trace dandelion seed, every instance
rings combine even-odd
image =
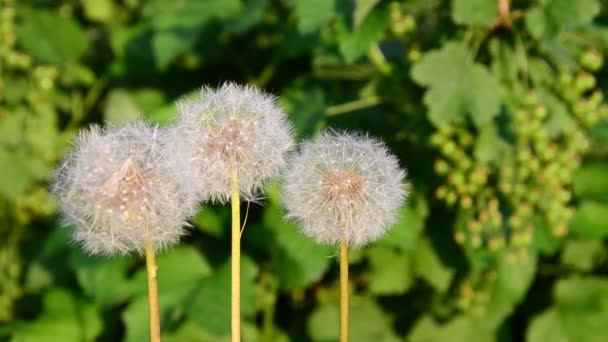
[[[74,226],[73,240],[90,253],[105,255],[115,254],[144,253],[147,241],[152,241],[156,249],[162,249],[179,241],[180,237],[185,234],[186,219],[194,213],[196,208],[195,199],[180,188],[176,179],[173,165],[167,163],[163,134],[156,129],[140,122],[108,130],[94,126],[79,135],[74,148],[56,172],[52,190],[59,201],[65,223]],[[91,168],[97,172],[91,173]]]
[[[283,190],[283,201],[287,211],[287,218],[297,221],[300,225],[303,232],[320,243],[335,244],[345,241],[351,246],[362,246],[381,237],[396,221],[398,209],[406,199],[407,193],[403,184],[405,173],[399,166],[398,160],[390,154],[384,144],[376,140],[363,136],[331,131],[322,134],[312,141],[305,142],[302,146],[300,155],[294,158],[293,162],[286,174]]]
[[[283,111],[276,105],[274,97],[249,86],[240,86],[233,83],[226,83],[218,89],[203,88],[197,98],[184,101],[178,104],[180,115],[177,123],[173,128],[173,139],[175,164],[184,164],[182,182],[186,188],[195,189],[202,198],[224,203],[230,199],[231,189],[231,171],[236,170],[238,174],[238,183],[240,196],[246,200],[255,200],[262,188],[264,181],[278,175],[286,166],[286,155],[293,147],[292,127]]]

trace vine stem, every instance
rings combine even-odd
[[[146,252],[146,262],[148,286],[149,312],[150,336],[151,342],[160,342],[161,340],[160,320],[159,311],[158,287],[157,282],[157,266],[154,245],[150,239],[146,245],[145,254]]]
[[[240,219],[240,199],[238,183],[238,172],[236,168],[233,168],[231,172],[231,183],[232,191],[231,195],[232,217],[232,230],[231,234],[232,238],[231,255],[231,340],[233,342],[241,342],[240,331],[240,247],[240,234],[241,230]]]
[[[349,299],[348,276],[348,246],[346,241],[342,241],[340,245],[340,342],[348,342],[349,326]]]

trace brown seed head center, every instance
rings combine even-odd
[[[102,188],[100,196],[102,199],[99,210],[105,210],[110,213],[116,213],[120,218],[125,223],[142,221],[148,208],[150,203],[149,198],[150,194],[149,189],[157,180],[144,172],[133,164],[129,160],[124,166],[109,179],[106,182]]]
[[[363,184],[364,186],[363,178],[357,173],[351,170],[342,170],[328,173],[324,178],[322,183],[324,195],[328,201],[337,202],[351,202],[359,200],[363,195]]]
[[[245,148],[250,142],[242,124],[236,123],[230,123],[213,129],[208,136],[206,146],[209,152],[218,156],[225,161],[238,162],[243,161],[246,157]]]

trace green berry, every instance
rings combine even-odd
[[[591,71],[598,71],[602,67],[603,61],[603,55],[598,52],[593,50],[585,52],[581,57],[579,61],[582,66],[587,69]]]

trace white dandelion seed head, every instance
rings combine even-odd
[[[407,193],[404,183],[405,171],[400,168],[397,158],[390,153],[382,142],[364,136],[332,131],[326,131],[315,139],[302,144],[300,154],[294,158],[286,174],[282,190],[283,203],[287,211],[287,218],[298,222],[303,232],[320,243],[335,244],[345,241],[351,246],[358,247],[378,239],[396,222],[398,209],[406,201]]]
[[[242,86],[232,83],[226,83],[217,89],[203,88],[197,98],[183,101],[178,104],[180,115],[174,129],[175,147],[181,151],[176,157],[187,161],[197,174],[193,179],[192,173],[185,173],[183,184],[189,184],[199,191],[201,198],[223,203],[229,200],[231,192],[231,170],[237,170],[241,197],[247,200],[255,200],[261,191],[264,181],[278,175],[286,166],[286,155],[294,147],[293,130],[285,114],[276,103],[274,97],[250,86]]]
[[[80,133],[73,149],[56,171],[51,190],[58,199],[65,223],[74,227],[73,240],[89,253],[101,255],[143,253],[147,242],[151,239],[156,249],[160,250],[179,241],[180,237],[186,233],[187,219],[196,212],[196,199],[183,191],[174,175],[175,166],[167,162],[167,153],[164,138],[165,131],[141,122],[136,122],[120,127],[105,129],[95,126]]]

